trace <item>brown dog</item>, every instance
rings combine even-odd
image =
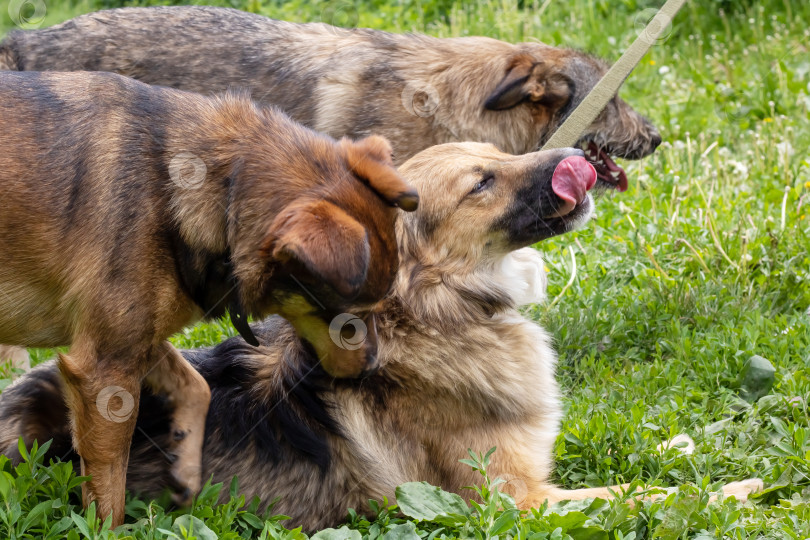
[[[23,70],[99,70],[117,72],[146,82],[204,93],[218,92],[234,87],[250,89],[256,99],[279,106],[295,120],[334,137],[382,134],[392,142],[398,164],[434,144],[461,141],[491,142],[508,153],[520,154],[537,150],[606,72],[606,64],[582,52],[534,43],[511,44],[483,37],[437,38],[414,34],[400,35],[366,29],[347,30],[323,24],[293,24],[231,9],[195,6],[126,8],[86,14],[48,29],[12,32],[0,45],[0,69]],[[616,96],[581,139],[604,184],[626,189],[628,179],[610,156],[637,159],[650,154],[662,140],[655,127]]]
[[[0,192],[4,206],[0,218],[0,342],[35,347],[71,346],[69,354],[60,356],[59,367],[65,379],[75,446],[81,456],[83,473],[91,475],[84,501],[96,500],[103,516],[111,512],[116,525],[123,521],[125,468],[142,383],[169,395],[176,408],[172,424],[173,478],[183,501],[199,488],[203,424],[210,397],[206,383],[165,339],[200,318],[221,316],[227,308],[249,340],[245,317],[278,313],[288,319],[330,376],[354,376],[377,367],[374,320],[370,310],[389,290],[398,267],[392,204],[414,210],[417,194],[391,167],[390,147],[381,137],[339,142],[297,125],[280,112],[260,107],[238,95],[209,98],[170,89],[156,88],[114,74],[49,74],[4,72],[0,76]],[[364,320],[370,335],[363,345],[349,349],[330,337],[330,320],[347,311]]]
[[[263,346],[256,350],[235,337],[214,348],[183,352],[213,388],[203,455],[204,475],[226,483],[236,474],[243,494],[260,496],[266,503],[281,496],[273,511],[293,517],[289,524],[310,530],[332,526],[344,519],[348,508],[369,512],[368,499],[394,498],[396,485],[411,481],[427,481],[467,496],[464,486],[473,485],[481,479],[469,467],[458,462],[472,448],[480,453],[497,446],[490,473],[508,480],[507,487],[522,508],[536,507],[544,501],[610,496],[609,488],[562,490],[552,485],[553,452],[562,412],[555,372],[556,358],[545,330],[521,315],[518,306],[544,300],[545,276],[539,252],[523,246],[570,230],[588,219],[592,203],[585,192],[593,178],[586,168],[564,168],[577,150],[541,152],[518,157],[501,153],[491,145],[470,143],[435,146],[412,158],[399,170],[417,186],[424,199],[418,211],[399,220],[400,266],[395,288],[378,311],[380,371],[360,381],[332,380],[310,367],[316,362],[296,338],[291,327],[276,316],[254,327]],[[21,435],[27,444],[54,438],[50,454],[61,457],[71,452],[58,370],[51,364],[37,368],[0,395],[0,449],[18,462],[17,440]],[[154,495],[165,486],[169,463],[159,449],[171,444],[166,401],[153,396],[143,402],[128,475],[130,489]],[[728,485],[724,492],[741,498],[762,483],[755,480]]]

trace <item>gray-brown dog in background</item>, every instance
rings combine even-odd
[[[366,29],[347,30],[323,24],[294,24],[232,9],[194,6],[115,9],[83,15],[48,29],[12,32],[0,45],[0,69],[46,71],[98,70],[115,72],[150,83],[203,93],[220,92],[234,87],[249,89],[256,100],[276,105],[302,124],[335,137],[360,137],[375,133],[389,138],[398,164],[429,146],[449,142],[473,141],[493,143],[504,152],[520,154],[537,150],[607,71],[605,63],[581,52],[534,43],[512,44],[484,37],[436,38],[415,34],[402,35]],[[656,128],[616,96],[580,140],[604,185],[626,189],[627,177],[609,156],[636,159],[649,155],[662,141]]]
[[[277,313],[287,318],[330,376],[356,376],[377,366],[373,308],[391,288],[398,266],[394,204],[415,210],[417,194],[393,169],[388,142],[379,137],[339,142],[298,125],[281,112],[259,106],[242,95],[207,97],[172,89],[158,88],[110,73],[0,73],[0,251],[0,343],[36,347],[72,346],[59,360],[75,445],[82,459],[82,473],[93,476],[84,486],[84,503],[96,500],[102,517],[111,513],[114,526],[123,522],[125,473],[142,383],[169,396],[174,405],[169,452],[175,459],[170,471],[181,503],[199,489],[204,421],[211,394],[205,381],[166,339],[197,320],[230,312],[233,319]],[[362,346],[349,349],[330,338],[329,322],[346,311],[364,320],[370,334]]]
[[[292,517],[287,526],[315,530],[337,525],[351,508],[370,514],[369,499],[394,501],[397,485],[423,480],[465,496],[472,494],[463,488],[481,482],[478,473],[457,460],[467,457],[468,447],[480,453],[497,446],[488,474],[508,480],[505,488],[524,509],[568,499],[607,498],[624,489],[620,486],[564,490],[552,484],[554,450],[562,414],[561,397],[555,378],[556,356],[547,333],[517,308],[544,300],[545,270],[539,251],[524,246],[568,231],[587,220],[592,208],[587,192],[594,173],[575,164],[581,153],[572,149],[511,156],[483,143],[444,144],[423,151],[399,169],[418,188],[423,199],[417,212],[402,216],[397,228],[401,264],[395,286],[378,311],[380,370],[360,381],[326,379],[287,323],[275,316],[253,327],[263,346],[254,349],[237,337],[209,349],[183,351],[212,387],[203,458],[204,476],[226,484],[237,474],[241,493],[259,496],[265,504],[280,496],[272,511]],[[0,450],[19,463],[18,437],[28,445],[53,439],[50,456],[72,456],[59,372],[52,363],[36,368],[0,395]],[[160,396],[151,395],[143,401],[128,474],[128,488],[149,495],[162,491],[170,464],[160,449],[172,443],[168,420],[171,409]],[[742,499],[763,484],[757,479],[728,484],[723,491]],[[575,173],[567,189],[554,174],[571,159]]]

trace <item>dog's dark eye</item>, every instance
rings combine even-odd
[[[470,193],[471,194],[479,193],[490,186],[494,181],[494,176],[490,174],[487,174],[474,186]]]

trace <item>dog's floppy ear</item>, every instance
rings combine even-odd
[[[274,221],[262,246],[262,255],[281,262],[296,261],[305,267],[310,274],[326,283],[344,298],[351,299],[359,293],[366,279],[370,261],[370,249],[367,232],[361,224],[340,208],[327,201],[318,201],[313,203],[292,206],[280,214]]]
[[[371,188],[390,204],[409,212],[416,210],[418,206],[419,198],[417,191],[404,180],[396,171],[393,165],[391,144],[384,137],[372,135],[356,142],[345,138],[339,141],[345,152],[348,167],[360,178],[367,182]]]
[[[485,102],[485,108],[489,110],[498,111],[512,108],[527,100],[536,103],[554,108],[562,107],[570,100],[573,93],[572,88],[572,81],[565,75],[553,69],[549,64],[542,62],[537,62],[528,55],[520,55],[513,59],[505,75]]]

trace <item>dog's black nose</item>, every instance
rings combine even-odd
[[[662,138],[660,134],[657,133],[652,136],[651,141],[652,148],[653,150],[657,148],[662,142]]]

